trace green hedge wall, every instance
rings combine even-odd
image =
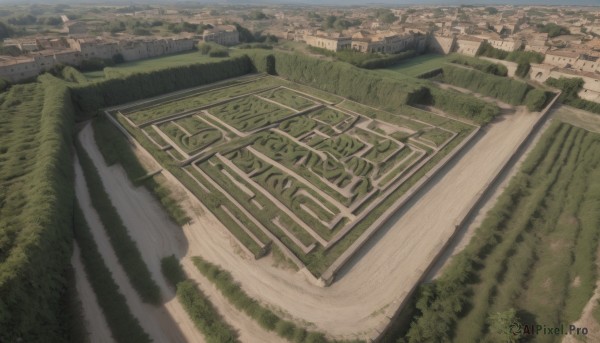
[[[72,251],[72,206],[74,198],[72,156],[70,144],[73,127],[73,114],[68,90],[63,84],[55,82],[42,83],[44,97],[39,130],[38,134],[32,138],[31,144],[39,145],[39,149],[29,162],[34,163],[31,172],[26,177],[30,180],[22,190],[21,196],[25,197],[25,203],[22,215],[27,220],[20,223],[19,232],[11,248],[0,262],[0,342],[62,342],[68,339],[63,331],[64,323],[60,323],[61,300],[66,288],[65,272],[70,268],[70,258]],[[0,121],[8,113],[0,108]],[[0,227],[0,240],[4,239],[3,234],[4,228]],[[0,168],[9,167],[0,163]]]
[[[137,73],[80,86],[73,86],[72,91],[72,98],[77,110],[84,113],[94,112],[101,108],[129,102],[159,95],[183,89],[216,82],[224,79],[243,75],[252,72],[252,67],[247,56],[243,56],[213,63],[203,64],[194,64],[163,69],[146,73]]]

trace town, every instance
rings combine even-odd
[[[532,64],[529,78],[543,83],[550,77],[582,78],[584,83],[579,95],[585,100],[600,101],[600,29],[599,12],[564,7],[522,6],[479,7],[471,6],[449,7],[424,7],[368,9],[364,8],[333,9],[329,8],[253,8],[223,7],[199,10],[187,9],[181,10],[159,7],[146,9],[133,6],[108,8],[93,11],[84,7],[77,10],[88,16],[73,20],[63,14],[53,33],[45,36],[19,34],[12,38],[4,38],[3,51],[12,55],[0,55],[0,77],[12,82],[30,79],[59,65],[80,66],[90,60],[132,61],[193,50],[199,42],[210,41],[230,47],[240,43],[240,34],[233,22],[282,41],[294,41],[335,52],[345,50],[369,53],[394,54],[409,50],[447,54],[455,52],[475,57],[486,44],[503,51],[531,51],[543,55],[541,62]],[[513,75],[518,66],[516,62],[502,61]],[[176,26],[174,35],[155,28]],[[135,22],[133,31],[126,30],[125,21]],[[93,33],[106,26],[114,28],[109,32]]]

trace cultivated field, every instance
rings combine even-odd
[[[463,141],[477,127],[460,121],[422,111],[408,116],[393,114],[356,103],[337,96],[270,76],[257,76],[217,84],[191,91],[123,106],[110,111],[111,115],[166,167],[174,169],[174,173],[227,228],[247,253],[257,258],[264,256],[275,245],[300,269],[306,268],[317,277],[326,274],[324,282],[330,282],[335,273],[366,238],[375,232],[387,210],[428,172]]]

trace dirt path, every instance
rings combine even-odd
[[[535,146],[541,137],[543,133],[550,125],[550,120],[547,120],[537,133],[532,138],[521,155],[509,169],[503,173],[489,194],[485,196],[479,209],[473,214],[472,218],[455,237],[446,250],[440,259],[428,274],[425,280],[430,281],[440,276],[454,256],[462,251],[469,243],[476,230],[481,224],[487,215],[488,211],[491,210],[496,203],[497,199],[508,185],[513,176],[516,175],[528,154]],[[517,115],[523,115],[523,111],[521,113]]]
[[[99,217],[95,209],[93,208],[81,167],[76,160],[75,169],[75,181],[77,198],[91,230],[92,234],[104,261],[110,270],[115,281],[119,285],[120,291],[126,298],[128,306],[133,314],[139,321],[141,325],[155,342],[183,342],[187,341],[183,337],[178,327],[168,314],[164,307],[156,307],[142,302],[140,298],[129,282],[128,278],[120,264],[110,244]],[[163,292],[163,296],[168,301],[166,306],[175,300],[172,296],[168,297],[168,293]],[[156,281],[160,280],[154,277]]]
[[[191,256],[202,255],[198,250],[190,250],[189,242],[207,241],[205,237],[189,234],[198,230],[198,221],[192,225],[186,225],[183,229],[172,223],[161,206],[144,187],[136,188],[131,184],[121,166],[106,166],[102,156],[95,143],[91,126],[87,125],[80,133],[79,138],[85,149],[94,162],[102,179],[106,190],[141,252],[144,260],[161,289],[163,296],[167,302],[164,307],[157,308],[137,302],[132,310],[149,334],[154,337],[154,342],[204,342],[202,334],[194,326],[162,276],[160,269],[160,258],[173,254],[181,258],[185,271],[198,282],[201,288],[231,325],[238,331],[243,342],[256,343],[281,341],[276,335],[264,331],[252,320],[237,311],[212,285],[209,281],[203,278],[190,261]],[[89,201],[89,196],[78,164],[76,170],[77,189],[87,201],[79,200],[88,221],[99,220]],[[112,253],[107,240],[102,247],[96,234],[95,237],[100,250],[109,255],[106,251]],[[139,299],[127,282],[130,292],[123,292],[129,301]],[[116,265],[120,269],[116,257],[109,259],[103,254],[105,261],[111,268]],[[221,247],[233,252],[229,242],[221,243]],[[194,208],[189,211],[193,217],[202,212]],[[211,232],[216,232],[214,227],[204,228]],[[221,233],[221,238],[227,237],[225,233]],[[117,281],[117,276],[113,270],[113,276]],[[103,235],[102,226],[98,227]],[[189,236],[195,237],[190,241]]]
[[[80,251],[78,245],[74,243],[74,251],[71,259],[71,263],[74,269],[76,286],[78,296],[81,302],[84,320],[90,343],[101,343],[114,342],[112,335],[101,309],[96,299],[95,294],[87,277],[81,259]]]
[[[338,275],[338,279],[328,288],[317,287],[306,281],[303,273],[283,270],[272,267],[269,260],[253,260],[241,259],[233,247],[227,231],[210,212],[205,210],[202,216],[193,216],[194,224],[184,227],[184,233],[189,243],[187,256],[199,255],[226,268],[250,295],[313,327],[341,338],[365,337],[372,336],[390,321],[386,316],[394,309],[419,278],[423,270],[454,230],[456,220],[469,206],[472,200],[495,175],[504,159],[512,153],[540,116],[536,113],[521,113],[501,117],[487,128],[458,158],[446,172],[434,178],[430,184],[413,199],[405,210],[394,216]],[[197,199],[191,197],[183,204],[189,208],[204,208]],[[169,172],[164,174],[174,187],[180,187]],[[109,189],[110,195],[126,191],[117,187]],[[141,206],[154,202],[148,195]],[[184,259],[187,273],[194,271]],[[206,289],[200,277],[194,277]],[[144,159],[148,160],[148,154],[142,151]],[[85,145],[93,145],[93,140]]]

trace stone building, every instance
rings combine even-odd
[[[343,37],[339,35],[332,35],[328,36],[323,34],[318,34],[316,35],[305,35],[304,40],[308,45],[332,51],[337,51],[350,49],[352,45],[352,37]]]
[[[228,46],[239,44],[239,33],[236,27],[232,25],[220,25],[210,29],[206,29],[203,34],[203,40],[206,42],[214,42],[221,45]]]
[[[459,53],[471,56],[475,56],[477,52],[481,46],[484,41],[483,39],[476,37],[466,35],[462,35],[457,38],[456,43],[457,47],[456,51]]]

